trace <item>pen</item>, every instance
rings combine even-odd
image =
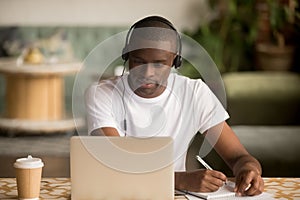
[[[205,168],[209,170],[213,170],[202,158],[198,155],[196,155],[196,158]]]
[[[199,155],[196,155],[196,158],[205,168],[209,170],[213,170]],[[224,185],[227,185],[227,181],[223,182],[226,184]]]

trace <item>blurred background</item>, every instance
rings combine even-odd
[[[228,122],[248,150],[252,154],[263,164],[263,176],[270,177],[300,176],[300,74],[300,23],[299,2],[295,0],[176,0],[159,1],[133,0],[67,0],[63,1],[53,0],[0,0],[0,161],[0,177],[14,177],[12,165],[16,158],[31,155],[44,159],[45,165],[43,177],[69,177],[69,138],[81,131],[86,132],[85,119],[73,119],[72,110],[72,98],[74,81],[84,60],[98,44],[113,35],[127,30],[134,22],[148,15],[160,15],[170,20],[180,32],[192,38],[204,47],[216,64],[224,83],[227,103],[226,108],[231,116]],[[190,147],[187,162],[187,170],[201,167],[194,158],[204,138],[198,133]],[[205,159],[215,168],[232,175],[225,163],[212,151]],[[184,59],[183,66],[178,70],[181,74],[193,78],[201,78],[201,75],[193,65]],[[113,76],[118,66],[122,65],[121,58],[117,58],[105,73],[105,77]],[[73,107],[84,109],[84,105],[76,103]],[[122,50],[112,46],[107,52]]]

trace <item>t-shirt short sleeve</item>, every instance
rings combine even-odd
[[[115,117],[113,115],[113,111],[112,113],[113,107],[112,97],[114,94],[114,90],[112,90],[113,85],[110,88],[110,85],[106,83],[100,83],[102,82],[98,83],[93,84],[86,90],[85,95],[85,100],[87,115],[87,121],[88,131],[89,135],[93,130],[104,127],[112,127],[118,129],[118,124]]]
[[[221,103],[215,95],[205,83],[201,80],[197,80],[194,86],[194,94],[195,92],[194,99],[194,107],[196,123],[198,127],[199,132],[203,133],[209,129],[210,128],[226,120],[230,117]]]

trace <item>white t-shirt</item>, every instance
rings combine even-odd
[[[121,136],[147,137],[158,136],[169,136],[173,138],[174,142],[174,167],[176,171],[184,171],[186,154],[187,150],[192,139],[199,130],[202,133],[212,127],[226,120],[229,116],[221,104],[205,83],[199,79],[192,79],[172,73],[169,76],[167,86],[165,90],[160,96],[153,98],[143,98],[135,94],[128,85],[128,73],[121,77],[116,77],[113,79],[105,80],[90,86],[86,92],[86,101],[88,129],[89,134],[94,130],[103,127],[111,127],[116,128]],[[126,120],[126,125],[123,121]]]

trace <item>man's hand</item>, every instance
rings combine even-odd
[[[202,169],[190,172],[176,172],[175,175],[175,185],[176,189],[182,190],[186,190],[194,192],[212,192],[218,190],[224,183],[227,179],[225,175],[219,171],[203,169]]]
[[[236,186],[234,190],[239,196],[247,196],[245,195],[251,196],[261,194],[263,191],[264,186],[264,182],[261,176],[258,172],[251,170],[246,170],[242,171],[242,170],[237,174],[236,179]]]

